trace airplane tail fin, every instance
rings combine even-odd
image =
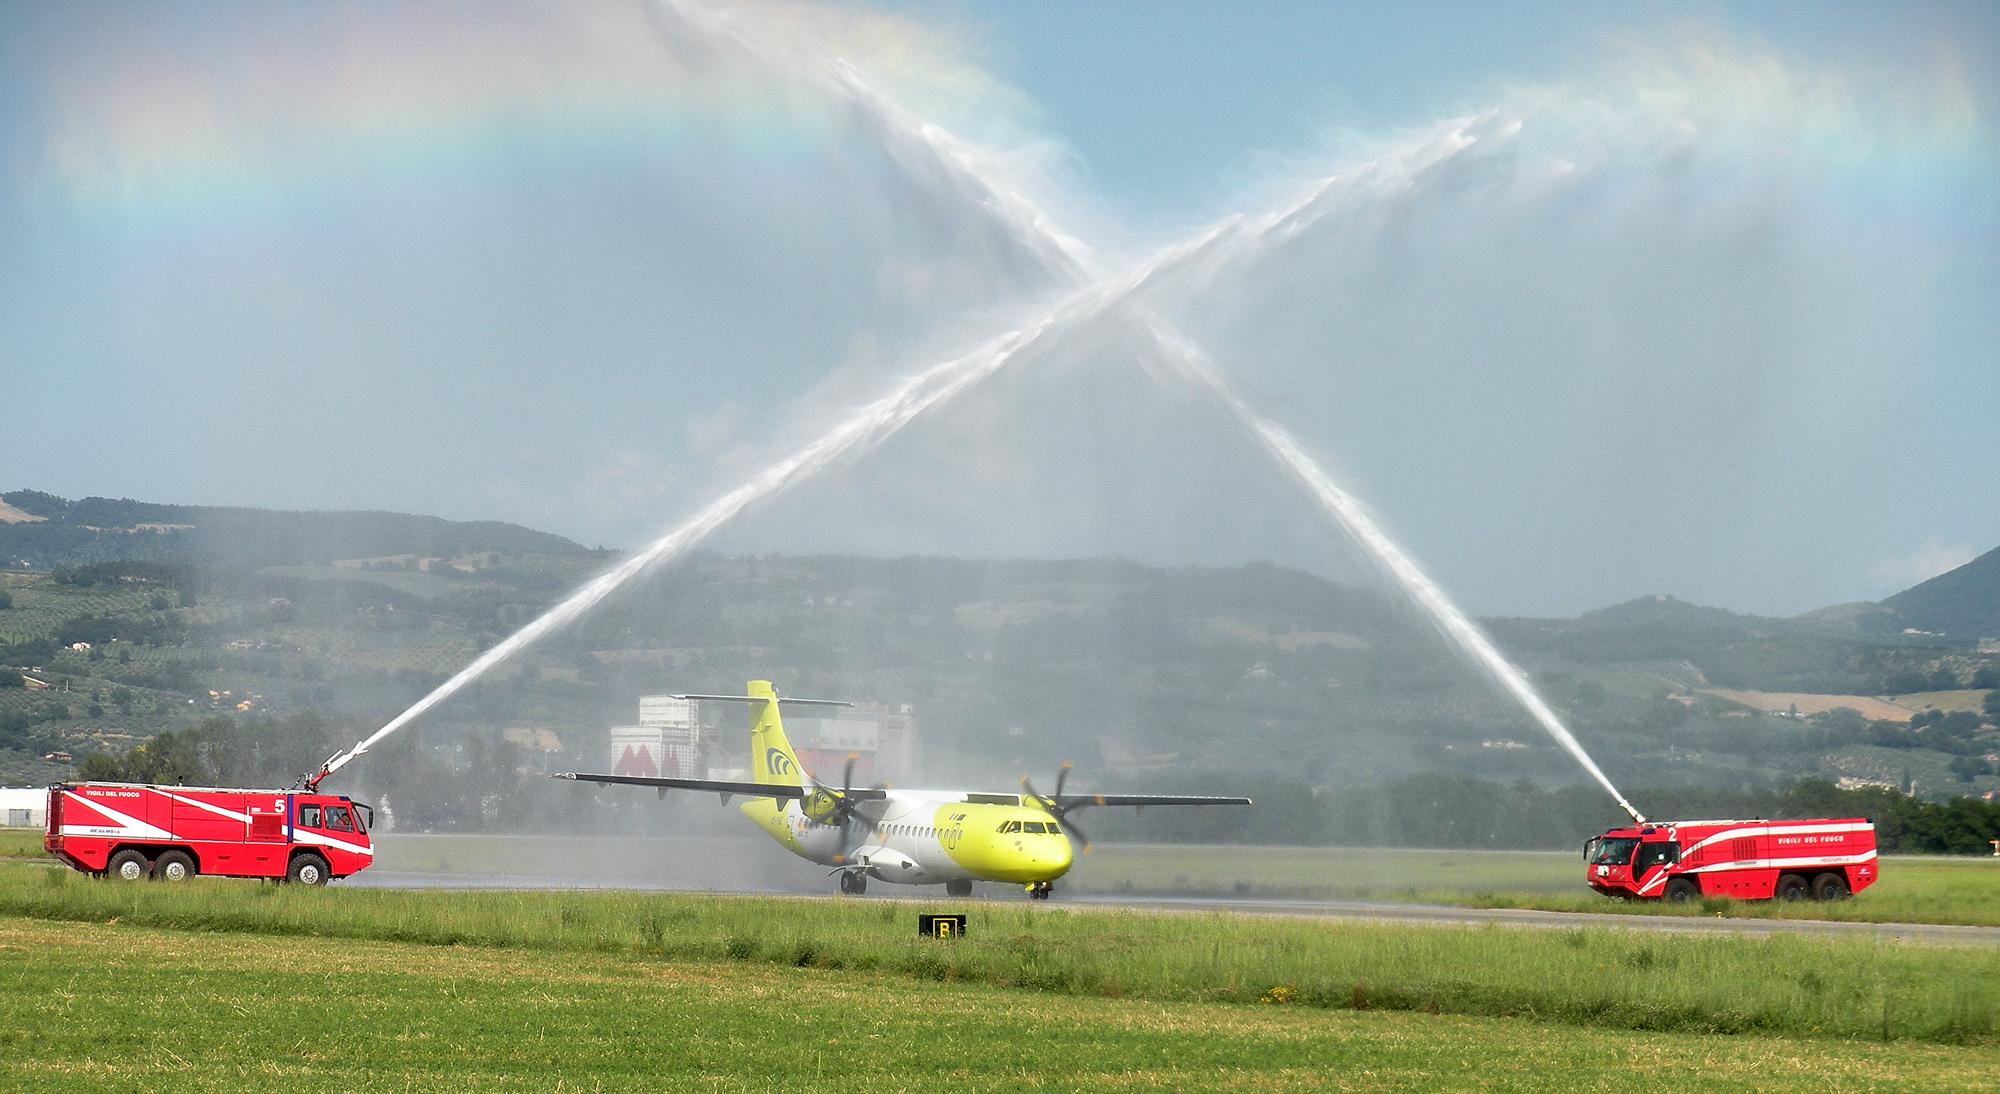
[[[747,684],[747,695],[754,702],[755,712],[751,731],[750,756],[753,779],[756,783],[792,786],[803,786],[804,773],[783,728],[779,702],[771,681],[755,680]]]
[[[804,786],[807,776],[783,729],[780,707],[785,704],[810,707],[847,707],[853,704],[844,701],[779,697],[770,681],[753,679],[746,684],[746,695],[679,694],[673,698],[711,702],[750,703],[753,708],[750,747],[750,769],[754,782],[765,785]]]

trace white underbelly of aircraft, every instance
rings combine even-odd
[[[861,856],[868,865],[871,876],[886,882],[910,884],[924,884],[935,883],[943,879],[937,876],[919,860],[899,850],[881,845],[863,849]]]

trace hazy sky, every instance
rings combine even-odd
[[[834,57],[911,111],[955,131],[993,176],[1029,196],[1110,271],[1232,213],[1257,214],[1320,176],[1378,167],[1279,238],[1210,255],[1148,293],[1147,303],[1211,349],[1252,403],[1296,430],[1475,611],[1562,614],[1650,592],[1778,614],[1888,593],[2000,543],[2000,127],[2000,10],[1991,5],[893,5],[876,8],[758,4],[725,12],[603,5],[3,5],[0,29],[0,488],[297,508],[368,507],[513,520],[593,543],[637,544],[901,374],[1036,314],[1058,284],[963,193],[878,134],[830,89],[824,63]],[[1114,331],[1065,345],[730,531],[727,549],[1130,555],[1161,562],[1279,559],[1343,577],[1352,563],[1295,492],[1196,398],[1146,380]],[[1397,166],[1464,135],[1421,171]]]

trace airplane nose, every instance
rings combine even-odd
[[[1059,841],[1056,847],[1052,848],[1051,858],[1053,867],[1059,870],[1066,871],[1073,862],[1073,848],[1068,838],[1065,837]]]

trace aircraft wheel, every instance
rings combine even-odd
[[[969,879],[956,879],[945,882],[945,892],[947,896],[956,898],[969,897],[973,891],[973,882]]]
[[[861,895],[865,894],[867,883],[866,875],[856,871],[848,871],[842,873],[840,880],[840,891],[846,895]]]
[[[143,852],[133,849],[125,849],[112,856],[107,865],[106,877],[127,881],[135,881],[151,876],[152,865]]]

